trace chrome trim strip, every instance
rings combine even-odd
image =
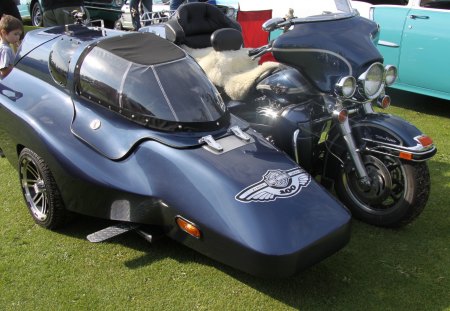
[[[282,48],[274,48],[273,47],[272,52],[293,52],[297,53],[306,52],[310,52],[323,53],[332,55],[337,58],[338,58],[344,62],[348,67],[349,73],[348,75],[352,76],[353,74],[352,67],[349,61],[345,58],[337,53],[336,53],[332,51],[320,49],[308,49],[296,48],[292,49]]]
[[[392,42],[381,40],[378,41],[378,45],[380,45],[389,47],[393,47],[397,48],[400,46],[397,44]]]
[[[297,139],[300,132],[300,129],[298,129],[294,131],[292,138],[292,143],[294,150],[295,160],[298,165],[299,163],[299,157],[298,152]]]
[[[386,143],[379,141],[366,138],[362,138],[363,141],[375,143],[392,150],[399,151],[407,151],[414,154],[421,154],[426,153],[431,151],[436,148],[433,144],[427,147],[423,147],[419,142],[416,146],[410,147],[405,147],[397,145]]]
[[[435,148],[432,149],[426,152],[420,153],[410,152],[414,156],[418,156],[422,159],[411,159],[411,161],[416,162],[421,162],[429,160],[430,157],[428,157],[429,154],[433,155],[436,150]],[[368,152],[380,154],[388,156],[395,156],[399,156],[394,154],[386,152],[389,150],[391,151],[394,149],[388,148],[383,147],[385,146],[380,146],[380,148],[382,148],[387,151],[374,149],[367,147],[364,148],[365,152]],[[399,153],[398,149],[393,151],[398,151]]]
[[[85,5],[85,7],[87,10],[91,10],[96,11],[94,10],[108,12],[112,12],[120,14],[122,13],[121,8],[122,7],[115,8],[117,9],[111,8],[101,7],[97,6],[93,6]]]

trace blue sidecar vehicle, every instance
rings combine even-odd
[[[21,188],[31,215],[36,223],[48,229],[56,229],[65,224],[68,214],[77,213],[114,221],[116,230],[136,229],[151,234],[148,230],[156,228],[169,237],[213,259],[256,276],[273,277],[288,277],[334,253],[349,242],[351,214],[306,172],[286,155],[249,127],[248,123],[230,114],[218,92],[195,61],[173,43],[149,33],[130,33],[75,25],[34,30],[26,35],[17,54],[15,68],[0,84],[0,145],[8,161],[18,170]],[[95,234],[93,240],[103,239]],[[106,236],[114,235],[106,229]]]

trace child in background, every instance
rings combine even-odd
[[[15,54],[11,46],[16,44],[20,41],[23,30],[23,25],[21,21],[13,16],[4,14],[0,20],[0,36],[1,40],[0,49],[0,79],[5,78],[11,71],[13,67],[14,63]]]

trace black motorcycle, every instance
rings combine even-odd
[[[263,24],[263,29],[270,32],[279,31],[280,35],[262,48],[243,50],[239,25],[217,14],[214,7],[199,3],[184,5],[166,25],[166,37],[184,47],[199,63],[221,92],[231,112],[249,122],[254,129],[264,134],[267,139],[280,149],[289,154],[294,160],[336,194],[358,219],[374,225],[389,227],[399,227],[409,223],[419,215],[425,207],[430,191],[430,178],[426,160],[430,159],[437,151],[431,139],[413,125],[398,117],[377,111],[389,106],[390,98],[385,93],[385,87],[394,84],[398,70],[393,66],[384,66],[382,57],[375,46],[379,30],[375,23],[359,16],[346,1],[336,1],[330,6],[330,1],[311,3],[307,9],[299,11],[303,16],[287,18],[273,18]],[[241,59],[257,58],[270,52],[277,62],[251,66]],[[234,66],[241,70],[238,74],[217,78],[223,72],[227,72]],[[205,50],[205,45],[214,47]],[[242,51],[249,53],[243,57]],[[254,78],[251,83],[246,80]]]

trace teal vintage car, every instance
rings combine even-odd
[[[392,87],[408,91],[450,100],[450,82],[449,78],[450,64],[450,0],[414,0],[380,1],[367,1],[374,4],[367,13],[368,17],[374,20],[380,25],[381,29],[378,45],[380,51],[384,57],[386,63],[395,65],[399,70],[398,80]]]
[[[91,19],[100,19],[104,20],[106,24],[112,26],[116,20],[120,17],[121,13],[121,8],[125,1],[126,0],[97,0],[89,1],[85,0],[85,6],[89,13]],[[33,26],[42,26],[42,11],[41,0],[21,0],[18,6],[20,13],[23,18],[31,18],[31,22]]]

